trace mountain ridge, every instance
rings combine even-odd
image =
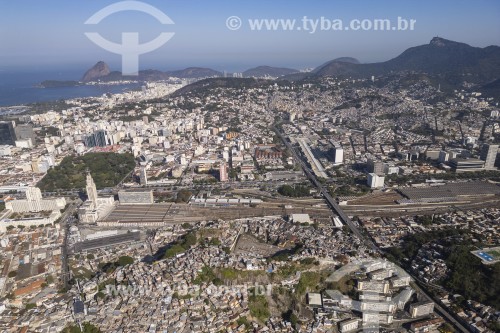
[[[460,82],[465,81],[481,85],[500,79],[500,47],[493,45],[481,48],[435,36],[428,44],[410,47],[397,56],[384,62],[368,63],[360,63],[357,59],[350,57],[337,58],[324,63],[307,74],[291,68],[264,66],[259,66],[248,69],[242,73],[244,77],[277,77],[287,80],[299,80],[311,77],[319,77],[332,76],[350,78],[368,78],[372,76],[380,76],[402,72],[414,72],[440,76],[443,80]],[[210,68],[198,67],[189,67],[184,69],[167,71],[151,70],[140,71],[138,76],[123,76],[119,71],[111,71],[105,62],[99,61],[85,73],[82,82],[103,81],[136,80],[145,81],[163,80],[173,77],[182,79],[222,77],[223,73]],[[50,80],[47,85],[56,86],[60,83]]]
[[[112,72],[111,71],[108,65],[103,61],[99,61],[91,68],[84,74],[81,80],[83,82],[89,82],[97,80],[110,74]]]
[[[248,69],[242,73],[244,77],[267,77],[265,76],[274,77],[280,77],[286,75],[297,73],[300,71],[298,70],[289,68],[281,67],[276,67],[270,66],[263,65]]]
[[[461,75],[472,75],[471,79],[480,83],[484,83],[491,81],[500,77],[500,46],[490,46],[482,48],[470,46],[470,45],[445,39],[440,37],[435,37],[427,44],[408,48],[396,57],[384,62],[361,64],[357,64],[333,61],[318,69],[315,74],[319,76],[348,76],[356,78],[383,75],[392,72],[414,71],[432,74]]]

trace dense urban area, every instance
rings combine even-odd
[[[474,91],[473,85],[451,90],[434,83],[433,78],[410,72],[360,78],[310,77],[295,81],[266,76],[242,78],[240,74],[186,80],[176,79],[143,82],[142,90],[0,109],[0,332],[349,332],[376,330],[390,332],[498,332],[500,328],[500,110],[497,100]]]

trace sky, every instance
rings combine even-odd
[[[344,56],[353,57],[364,63],[384,61],[395,57],[409,47],[426,44],[435,36],[462,42],[479,47],[500,44],[500,0],[424,0],[420,1],[400,0],[379,1],[365,0],[254,0],[206,0],[202,1],[186,0],[149,0],[141,1],[155,7],[169,17],[174,23],[163,25],[155,18],[143,12],[123,11],[108,16],[95,26],[84,24],[90,17],[103,8],[120,1],[98,0],[0,0],[0,71],[63,70],[67,69],[82,70],[90,67],[99,60],[105,61],[115,70],[121,70],[121,55],[109,52],[95,44],[85,36],[85,32],[97,32],[104,38],[119,44],[123,32],[138,32],[140,44],[154,39],[163,32],[173,32],[174,36],[161,47],[139,57],[139,69],[173,70],[192,66],[207,67],[219,70],[240,71],[260,65],[266,65],[301,69],[315,67],[327,61]],[[319,25],[315,33],[302,27],[304,15],[309,19],[341,20],[344,26],[354,19],[362,20],[389,19],[393,24],[399,17],[416,20],[413,31],[359,31],[320,30]],[[296,19],[294,31],[252,31],[248,19]],[[227,27],[227,18],[238,15],[242,24],[240,29],[232,30]]]

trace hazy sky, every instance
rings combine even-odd
[[[500,0],[397,1],[315,0],[260,0],[244,1],[206,0],[202,1],[184,0],[144,0],[166,14],[174,21],[175,25],[162,25],[154,18],[143,13],[130,11],[117,13],[106,18],[99,25],[91,26],[83,24],[86,20],[103,7],[118,2],[105,0],[0,0],[0,70],[13,70],[87,68],[99,60],[107,61],[113,69],[120,70],[121,56],[107,52],[93,43],[85,36],[84,32],[99,32],[104,38],[117,42],[121,41],[121,32],[139,31],[141,43],[152,40],[162,32],[174,32],[175,36],[161,48],[140,57],[140,68],[175,69],[191,66],[211,67],[220,70],[237,71],[259,65],[285,66],[295,68],[314,67],[332,59],[343,56],[352,56],[363,62],[385,61],[396,56],[409,47],[428,43],[434,35],[480,47],[500,44]],[[307,31],[251,31],[248,25],[248,19],[295,19],[299,22],[305,16],[314,20],[323,17],[330,19],[341,19],[347,23],[353,19],[389,19],[394,21],[399,17],[416,20],[415,31],[316,31],[313,35]],[[226,27],[226,18],[233,15],[241,17],[243,24],[240,30],[232,31]]]

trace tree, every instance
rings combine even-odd
[[[8,273],[8,277],[11,278],[13,278],[17,276],[17,271],[12,271]]]
[[[182,202],[187,203],[190,199],[192,195],[193,195],[191,191],[183,189],[182,189],[177,193],[176,203],[180,203]]]
[[[454,331],[453,327],[448,323],[443,323],[443,324],[439,326],[438,330],[443,333],[453,333]]]
[[[47,284],[51,284],[54,283],[54,277],[52,275],[48,275],[46,278],[46,282]]]
[[[270,316],[269,305],[267,300],[265,296],[261,295],[255,295],[255,293],[251,293],[253,294],[249,297],[249,301],[248,305],[250,312],[251,315],[256,318],[263,323],[264,323],[268,320]]]
[[[175,256],[178,254],[185,252],[185,248],[178,244],[176,244],[167,249],[164,255],[164,258],[170,258]]]
[[[420,223],[425,226],[429,226],[432,225],[433,220],[432,216],[426,215],[422,215],[424,216],[419,216],[415,217],[416,222]]]
[[[247,318],[247,317],[242,316],[244,317],[242,317],[238,318],[237,321],[238,326],[244,325],[246,329],[249,329],[251,326],[251,324]]]
[[[128,256],[120,256],[118,260],[118,265],[120,266],[124,266],[135,263],[134,262],[134,259],[132,257]]]
[[[89,153],[81,156],[67,156],[61,161],[60,165],[50,169],[42,180],[38,184],[42,191],[68,190],[73,189],[84,188],[86,179],[86,170],[89,169],[98,189],[106,187],[112,187],[117,184],[135,168],[135,161],[133,155],[128,153],[124,154],[110,153]]]
[[[218,246],[221,245],[221,241],[216,237],[212,238],[209,242],[209,246],[210,245]]]
[[[279,193],[284,196],[293,197],[300,197],[309,196],[310,194],[309,188],[307,186],[297,185],[293,186],[287,185],[283,185],[278,188],[278,193]]]
[[[90,323],[86,322],[82,325],[83,330],[82,330],[76,325],[71,325],[66,327],[62,332],[65,333],[102,333],[102,331],[97,327]]]
[[[32,303],[28,303],[27,305],[26,303],[25,309],[28,310],[32,309],[36,307],[36,304]]]
[[[194,232],[190,232],[184,236],[184,241],[183,239],[182,246],[185,248],[189,248],[192,246],[196,245],[197,241],[197,238],[195,233]]]

